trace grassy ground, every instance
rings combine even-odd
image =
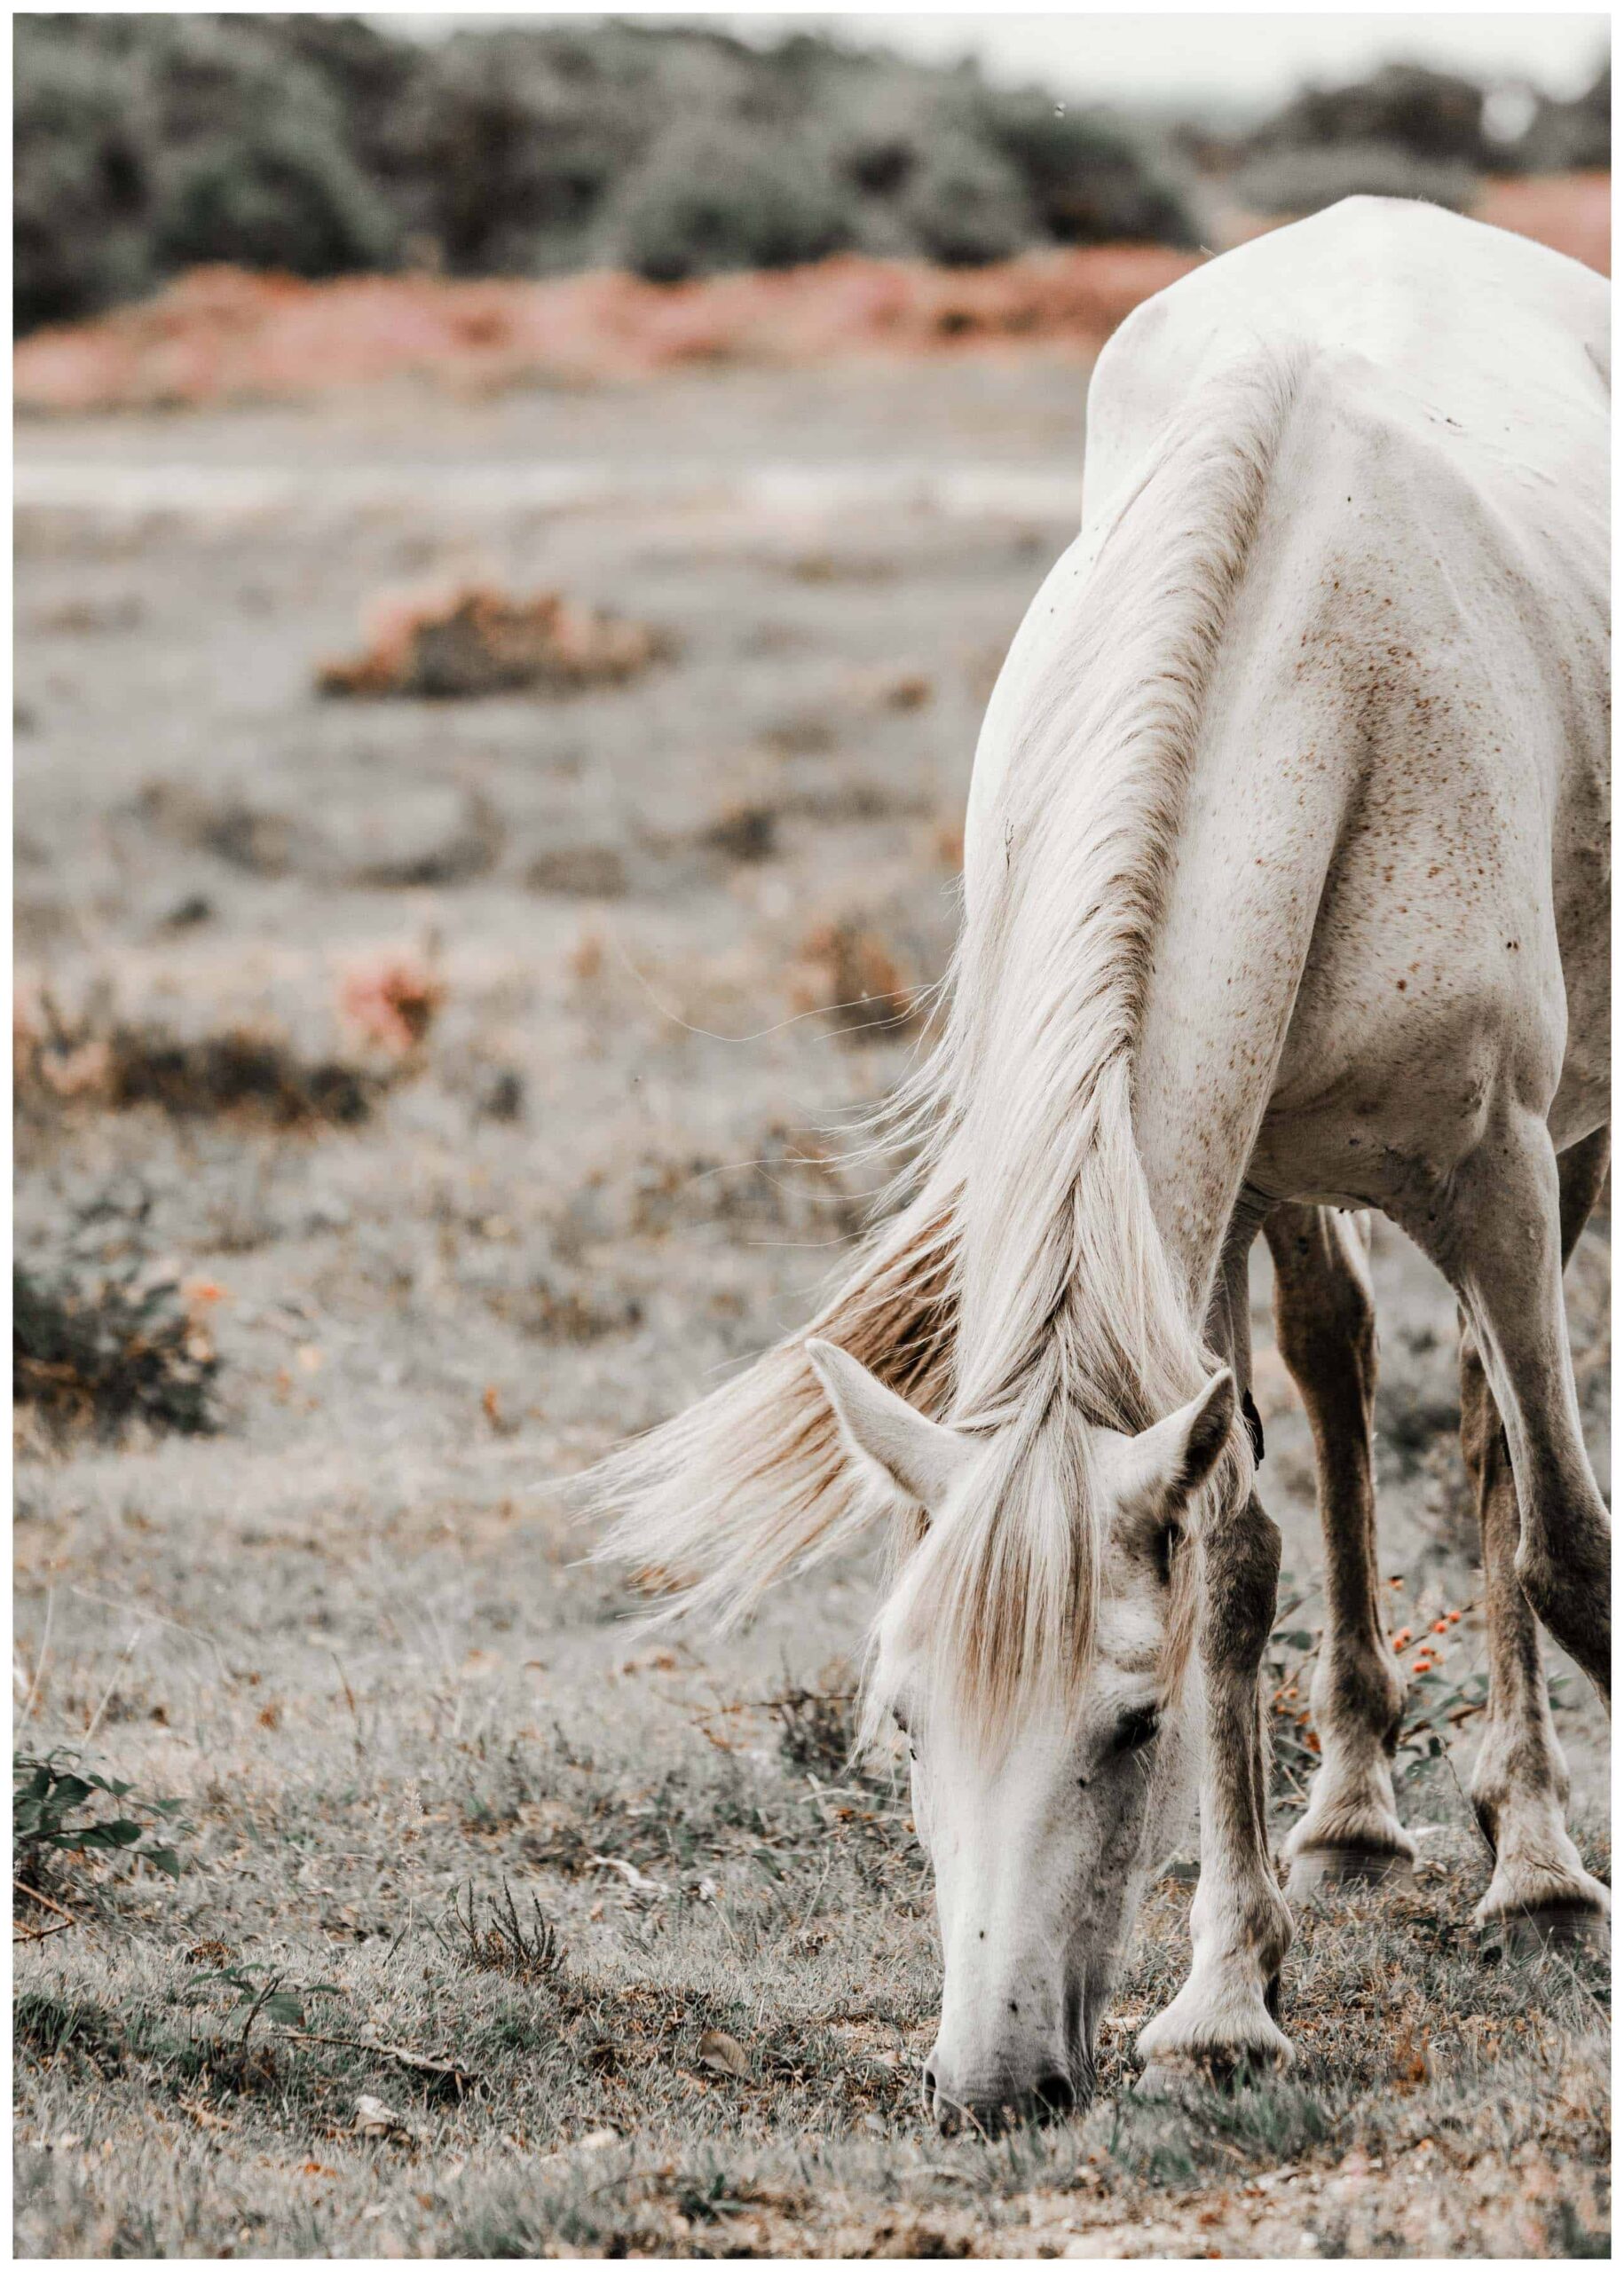
[[[1168,2107],[1133,2098],[1119,2058],[1185,1960],[1187,1866],[1156,1884],[1110,2031],[1100,2102],[1076,2124],[997,2143],[934,2138],[917,2110],[937,1984],[929,1889],[890,1767],[848,1767],[841,1699],[871,1590],[858,1559],[798,1584],[726,1646],[629,1632],[618,1581],[584,1565],[548,1486],[793,1322],[859,1221],[865,1184],[829,1130],[895,1080],[914,1037],[830,1006],[933,978],[951,937],[959,808],[989,674],[1066,528],[1084,374],[1039,360],[833,377],[717,373],[643,389],[462,406],[25,429],[23,462],[106,477],[102,508],[26,511],[19,550],[18,927],[23,997],[87,1038],[137,1033],[193,1049],[246,1025],[302,1066],[344,1063],[365,1090],[359,1117],[285,1117],[253,1089],[115,1106],[103,1059],[27,1093],[18,1127],[20,1250],[43,1279],[165,1278],[219,1363],[216,1435],[20,1429],[15,1553],[28,1747],[75,1746],[97,1768],[185,1803],[177,1883],[125,1862],[68,1862],[41,1880],[79,1921],[16,1951],[17,2245],[23,2253],[1578,2254],[1607,2245],[1607,1976],[1590,1959],[1505,1964],[1469,1928],[1487,1867],[1465,1803],[1483,1642],[1453,1413],[1453,1321],[1447,1292],[1395,1235],[1380,1229],[1382,1557],[1398,1630],[1462,1611],[1418,1700],[1400,1803],[1425,1857],[1415,1892],[1303,1917],[1285,1980],[1291,2079]],[[681,658],[602,694],[445,705],[321,703],[312,679],[381,588],[474,569],[570,592],[673,632]],[[1271,1346],[1261,1347],[1266,1495],[1286,1534],[1277,1802],[1285,1826],[1310,1763],[1295,1701],[1320,1614],[1308,1431]],[[1605,1722],[1570,1668],[1555,1668],[1581,1846],[1606,1875]],[[356,1013],[358,977],[405,956],[444,994],[421,1046],[391,1053]],[[1593,1227],[1569,1281],[1593,1453],[1607,1441],[1606,1242]],[[504,500],[504,471],[590,461],[619,468],[622,493],[565,513]],[[882,502],[824,510],[813,489],[738,489],[753,464],[881,469]],[[896,487],[903,464],[997,468],[1006,489],[915,506]],[[271,469],[284,486],[246,505],[180,469]],[[166,513],[116,502],[129,468],[192,501]]]

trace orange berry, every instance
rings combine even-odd
[[[1440,1617],[1432,1623],[1431,1629],[1434,1633],[1440,1634],[1445,1633],[1447,1629],[1449,1620],[1446,1617]]]

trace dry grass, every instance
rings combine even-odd
[[[182,1803],[177,1884],[93,1855],[61,1867],[70,1926],[17,1950],[17,2237],[23,2254],[1576,2253],[1606,2234],[1606,1979],[1592,1966],[1497,1964],[1468,1926],[1487,1867],[1465,1803],[1483,1641],[1470,1541],[1454,1508],[1449,1296],[1394,1235],[1378,1232],[1384,1580],[1421,1654],[1400,1798],[1427,1864],[1414,1894],[1305,1917],[1284,1981],[1295,2075],[1169,2109],[1130,2093],[1124,2048],[1186,1958],[1188,1866],[1154,1888],[1108,2037],[1101,2100],[1082,2120],[998,2142],[934,2137],[918,2106],[940,1980],[928,1881],[890,1763],[849,1763],[849,1659],[872,1598],[861,1558],[813,1573],[724,1645],[628,1628],[627,1592],[584,1561],[550,1486],[796,1322],[860,1226],[871,1181],[832,1133],[901,1076],[954,924],[951,851],[986,675],[1067,527],[887,509],[862,530],[863,574],[763,574],[763,559],[849,558],[854,533],[817,518],[770,525],[649,509],[500,522],[485,533],[503,589],[556,582],[674,628],[681,660],[569,703],[320,703],[310,662],[362,594],[443,561],[462,537],[431,519],[245,525],[29,523],[20,543],[19,597],[42,629],[20,650],[19,861],[36,922],[22,1045],[57,1051],[36,1006],[120,991],[86,1035],[279,1033],[297,1065],[353,1064],[382,1082],[366,1118],[296,1124],[265,1110],[114,1110],[101,1076],[19,1121],[18,1242],[27,1266],[83,1282],[163,1266],[220,1355],[222,1431],[25,1444],[13,1534],[26,1748],[76,1745],[101,1771]],[[717,462],[912,450],[1075,461],[1082,401],[1076,373],[941,362],[856,383],[717,374],[651,392],[636,430]],[[1271,1346],[1265,1273],[1254,1289],[1267,1501],[1288,1545],[1274,1676],[1281,1833],[1313,1763],[1302,1700],[1321,1616],[1307,1426]],[[599,397],[535,394],[502,410],[516,460],[633,446]],[[1607,1245],[1598,1229],[1575,1257],[1569,1293],[1593,1455],[1605,1457]],[[1605,1871],[1605,1723],[1573,1682],[1556,1692],[1587,1858]],[[502,816],[501,848],[420,884],[375,872],[453,839],[476,792]],[[248,455],[370,447],[363,433],[298,422],[232,442]],[[170,464],[189,429],[130,422],[117,446]],[[142,637],[92,627],[138,580]],[[477,452],[486,411],[445,432]]]
[[[445,1743],[402,1692],[367,1694],[359,1743],[304,1734],[297,1774],[200,1790],[197,1861],[170,1900],[125,1894],[114,1923],[86,1925],[20,1959],[20,2244],[65,2252],[586,2254],[1046,2253],[1085,2234],[1109,2253],[1161,2230],[1170,2252],[1378,2253],[1579,2253],[1605,2242],[1606,1975],[1590,1961],[1497,1965],[1462,1923],[1481,1870],[1463,1826],[1431,1838],[1422,1889],[1405,1899],[1363,1898],[1300,1921],[1284,2013],[1301,2055],[1291,2077],[1167,2105],[1134,2099],[1121,2059],[1135,2024],[1174,1988],[1185,1957],[1190,1884],[1172,1877],[1155,1889],[1108,2039],[1100,2103],[1081,2121],[996,2143],[936,2141],[918,2120],[917,2063],[930,2037],[934,1980],[926,1884],[896,1795],[840,1783],[742,1739],[752,1723],[735,1712],[728,1753],[690,1740],[636,1763],[613,1714],[504,1749],[486,1737]],[[241,2000],[198,1986],[187,1954],[211,1930],[307,2000],[303,2025],[244,2025]],[[513,1871],[551,1884],[547,1918],[506,1906]]]

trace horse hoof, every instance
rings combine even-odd
[[[1584,1952],[1605,1957],[1610,1946],[1608,1918],[1594,1908],[1569,1901],[1517,1912],[1508,1912],[1483,1921],[1486,1937],[1502,1944],[1508,1957],[1531,1960],[1550,1952]]]
[[[1330,1846],[1304,1850],[1293,1860],[1285,1890],[1289,1900],[1303,1901],[1322,1893],[1333,1894],[1338,1889],[1381,1887],[1389,1890],[1407,1889],[1415,1882],[1412,1858],[1401,1851],[1352,1846]]]
[[[1270,2047],[1217,2047],[1198,2055],[1168,2055],[1149,2060],[1131,2087],[1136,2096],[1155,2102],[1184,2102],[1197,2094],[1233,2090],[1281,2072],[1290,2056]]]

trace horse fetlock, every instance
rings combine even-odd
[[[1334,1884],[1369,1884],[1406,1879],[1411,1874],[1417,1848],[1398,1817],[1385,1758],[1378,1755],[1356,1761],[1328,1761],[1320,1770],[1311,1790],[1308,1809],[1285,1841],[1282,1857],[1289,1866],[1288,1897],[1297,1900],[1313,1889]]]
[[[1552,1800],[1531,1795],[1519,1805],[1507,1807],[1499,1814],[1495,1866],[1488,1886],[1474,1913],[1474,1921],[1482,1931],[1506,1935],[1515,1942],[1584,1938],[1598,1929],[1604,1938],[1612,1905],[1609,1890],[1587,1871]]]
[[[1269,2005],[1272,1990],[1278,2003],[1278,1973],[1265,1974],[1253,1958],[1225,1967],[1198,1968],[1171,2004],[1139,2032],[1135,2050],[1143,2071],[1142,2087],[1153,2092],[1191,2078],[1227,2082],[1245,2073],[1281,2070],[1291,2064],[1295,2055],[1291,2044],[1275,2021]]]
[[[1491,1724],[1473,1769],[1470,1796],[1479,1826],[1495,1854],[1521,1843],[1536,1850],[1543,1844],[1566,1841],[1563,1818],[1572,1787],[1565,1756],[1545,1715],[1542,1722]]]

